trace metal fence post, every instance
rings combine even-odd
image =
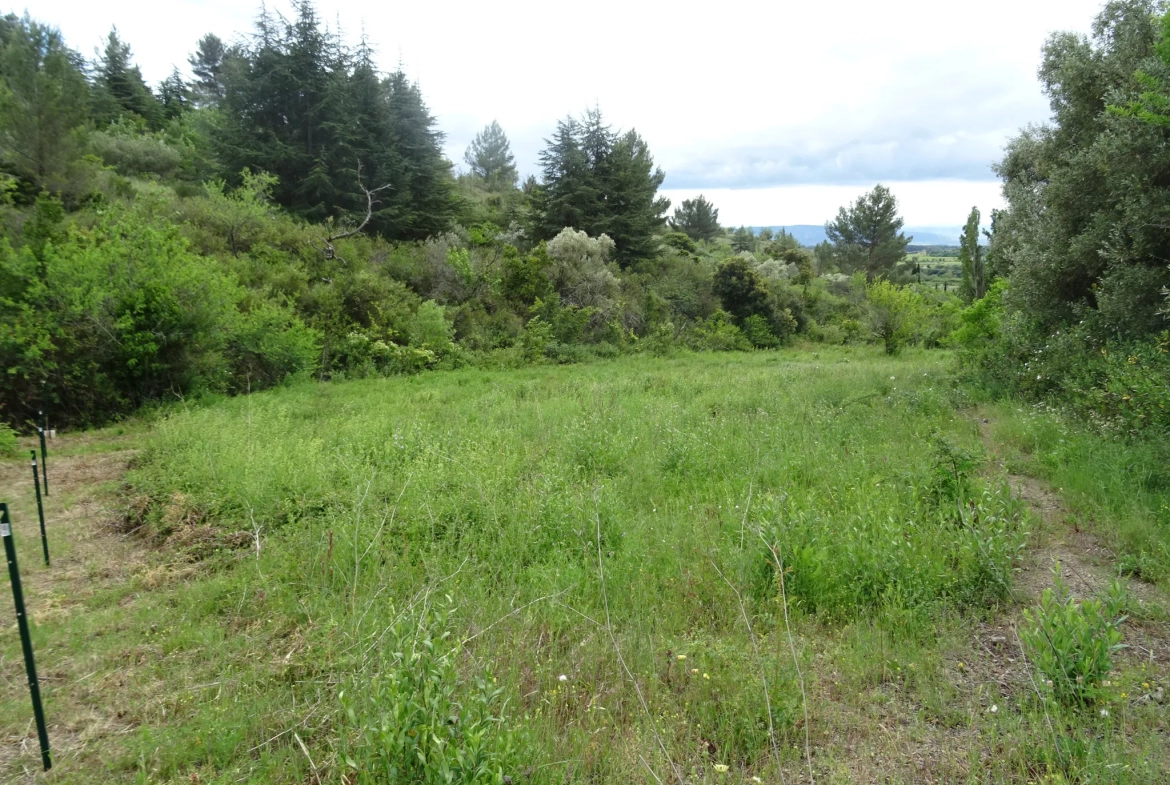
[[[44,558],[46,567],[50,565],[49,549],[48,545],[44,511],[43,506],[36,454],[35,450],[30,450],[31,464],[36,494],[37,508],[43,547]]]
[[[38,733],[44,769],[48,770],[52,767],[49,742],[40,693],[26,611],[23,596],[8,506],[6,503],[0,503],[0,539],[3,539],[12,589],[29,686]]]
[[[43,411],[38,412],[41,418],[41,424],[37,426],[40,441],[41,455],[41,471],[45,496],[49,496],[49,490],[47,478],[47,462],[46,427],[47,423]]]

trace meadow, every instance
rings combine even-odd
[[[934,256],[924,251],[907,255],[907,263],[911,265],[918,264],[921,269],[921,281],[924,286],[941,290],[945,287],[949,290],[955,290],[961,285],[962,277],[961,263],[957,257]],[[914,275],[914,280],[918,281],[918,276]]]
[[[890,359],[873,348],[625,358],[585,365],[500,371],[464,370],[332,384],[307,383],[168,411],[149,425],[62,444],[62,462],[134,446],[129,472],[106,489],[117,502],[117,541],[130,565],[112,578],[65,542],[61,560],[87,590],[33,608],[49,711],[60,746],[51,782],[686,782],[1153,782],[1167,771],[1166,721],[1157,691],[1166,677],[1163,581],[1165,487],[1149,480],[1136,497],[1125,485],[1138,463],[1157,475],[1157,454],[1107,448],[1050,413],[1007,406],[977,408],[951,378],[949,354],[914,350]],[[1052,576],[1037,555],[1052,551],[1089,577],[1073,589],[1097,589],[1130,619],[1117,625],[1128,644],[1089,702],[1057,701],[1016,631]],[[11,741],[28,733],[15,632],[0,632],[0,733]],[[1110,548],[1110,562],[1066,546],[1068,521]],[[28,748],[0,757],[0,773],[31,771],[37,756]],[[35,563],[35,539],[25,533],[20,547],[34,586],[50,572]],[[1107,584],[1118,561],[1146,578]],[[78,509],[80,496],[68,482],[54,504]]]

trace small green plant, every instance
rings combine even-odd
[[[4,424],[0,424],[0,457],[15,457],[18,453],[17,434],[10,428]]]
[[[420,619],[401,617],[387,630],[374,671],[355,674],[348,688],[339,694],[347,727],[344,763],[357,777],[346,781],[369,785],[411,782],[432,785],[501,785],[515,765],[520,735],[505,720],[507,701],[502,699],[503,691],[489,675],[481,675],[471,686],[457,673],[458,644],[451,639],[445,610],[424,610]]]
[[[970,476],[984,463],[981,456],[968,450],[945,436],[937,435],[934,440],[933,451],[933,478],[927,494],[938,506],[961,504],[970,496]]]
[[[1112,655],[1122,648],[1120,626],[1125,621],[1126,591],[1120,582],[1114,581],[1103,600],[1098,599],[1079,601],[1072,597],[1061,577],[1058,564],[1054,586],[1043,591],[1039,607],[1024,611],[1026,626],[1020,634],[1031,659],[1055,700],[1068,705],[1089,705],[1097,700],[1102,680],[1112,669]]]

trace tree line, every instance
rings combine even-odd
[[[553,124],[535,175],[521,178],[505,129],[493,121],[471,141],[459,169],[443,156],[443,138],[420,90],[401,70],[380,71],[368,40],[352,45],[323,25],[310,1],[297,0],[289,16],[262,9],[250,35],[231,44],[207,33],[189,58],[190,78],[176,71],[152,89],[115,29],[91,62],[69,47],[57,31],[26,16],[0,18],[0,353],[5,371],[0,417],[18,425],[45,399],[75,423],[99,422],[159,400],[260,389],[290,377],[347,378],[473,364],[495,367],[536,362],[567,362],[631,351],[748,350],[799,340],[879,343],[892,353],[909,343],[957,347],[969,374],[991,391],[1079,400],[1114,415],[1144,401],[1139,419],[1156,420],[1164,343],[1167,234],[1161,217],[1162,136],[1170,122],[1170,47],[1159,8],[1143,0],[1107,4],[1090,39],[1057,35],[1047,44],[1042,79],[1053,100],[1053,123],[1021,133],[999,165],[1009,203],[984,226],[978,209],[968,217],[958,254],[963,280],[956,293],[920,285],[894,194],[880,184],[862,194],[826,224],[827,242],[805,249],[788,234],[722,226],[718,208],[702,195],[673,206],[658,192],[665,177],[639,133],[611,127],[597,106]],[[1147,376],[1128,378],[1114,394],[1110,379],[1135,366]]]
[[[1170,224],[1165,219],[1170,202],[1170,146],[1170,14],[1155,0],[1111,0],[1095,18],[1090,35],[1055,33],[1045,43],[1039,77],[1052,109],[1049,123],[1025,129],[1010,142],[997,170],[1003,183],[1007,209],[993,213],[985,250],[974,244],[978,224],[969,221],[964,233],[964,292],[975,304],[964,314],[959,343],[968,372],[992,394],[1020,394],[1071,406],[1095,421],[1125,434],[1166,434],[1170,429],[1170,266]]]

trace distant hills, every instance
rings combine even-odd
[[[956,227],[904,227],[903,232],[908,236],[912,237],[911,242],[916,245],[958,246],[962,228]],[[765,228],[770,228],[775,232],[782,229],[793,236],[801,245],[812,247],[826,240],[824,225],[788,225],[790,226],[748,227],[757,232]]]

